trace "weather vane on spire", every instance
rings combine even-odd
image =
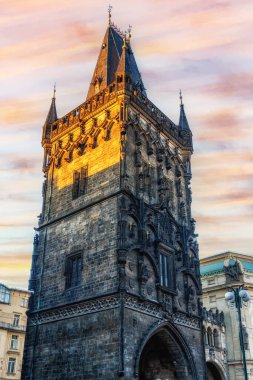
[[[182,92],[180,88],[179,92],[180,96],[179,96],[181,104],[182,106],[183,104],[182,100],[183,102]]]
[[[55,100],[56,88],[56,82],[54,85],[53,97]]]
[[[111,24],[111,12],[113,7],[110,5],[109,4],[108,11],[108,21],[109,27]]]

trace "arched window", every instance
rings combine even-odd
[[[207,332],[207,342],[210,347],[214,346],[213,345],[212,332],[212,331],[210,327],[208,327]]]
[[[8,303],[6,304],[10,303],[10,290],[6,287],[4,285],[0,284],[0,303]]]
[[[213,333],[213,337],[214,347],[219,348],[220,344],[219,338],[219,334],[217,330],[218,329],[214,329]]]

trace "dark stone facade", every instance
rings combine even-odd
[[[115,80],[79,107],[60,119],[50,114],[50,123],[45,122],[42,142],[45,153],[44,165],[45,181],[43,188],[43,207],[34,248],[30,287],[34,292],[30,305],[28,329],[25,349],[22,379],[51,380],[94,379],[137,379],[141,380],[168,379],[205,379],[205,364],[201,318],[199,262],[194,222],[191,216],[190,159],[192,152],[192,136],[187,122],[177,126],[149,101],[145,94],[131,78],[138,77],[129,42],[122,49],[120,64],[121,72],[115,71]],[[84,167],[88,177],[82,178],[81,172]],[[181,104],[181,118],[187,120]],[[54,98],[51,110],[56,115]],[[119,33],[117,39],[125,42]],[[107,61],[103,54],[103,65]]]

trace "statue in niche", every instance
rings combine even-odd
[[[176,187],[177,195],[178,197],[182,197],[182,186],[181,181],[179,178],[176,182]]]
[[[135,159],[135,163],[136,167],[141,167],[142,165],[142,157],[140,149],[138,149],[136,150]]]
[[[144,262],[141,261],[139,264],[139,278],[142,284],[143,282],[144,284],[148,281],[149,277],[149,273],[147,267],[144,263]]]

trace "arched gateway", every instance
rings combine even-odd
[[[211,362],[207,362],[207,380],[224,380],[225,378],[222,372],[222,371],[216,363]]]
[[[186,379],[191,380],[196,379],[194,365],[189,353],[188,349],[178,331],[173,327],[167,324],[150,334],[146,341],[143,344],[139,359],[137,362],[138,370],[139,380],[163,380]]]

